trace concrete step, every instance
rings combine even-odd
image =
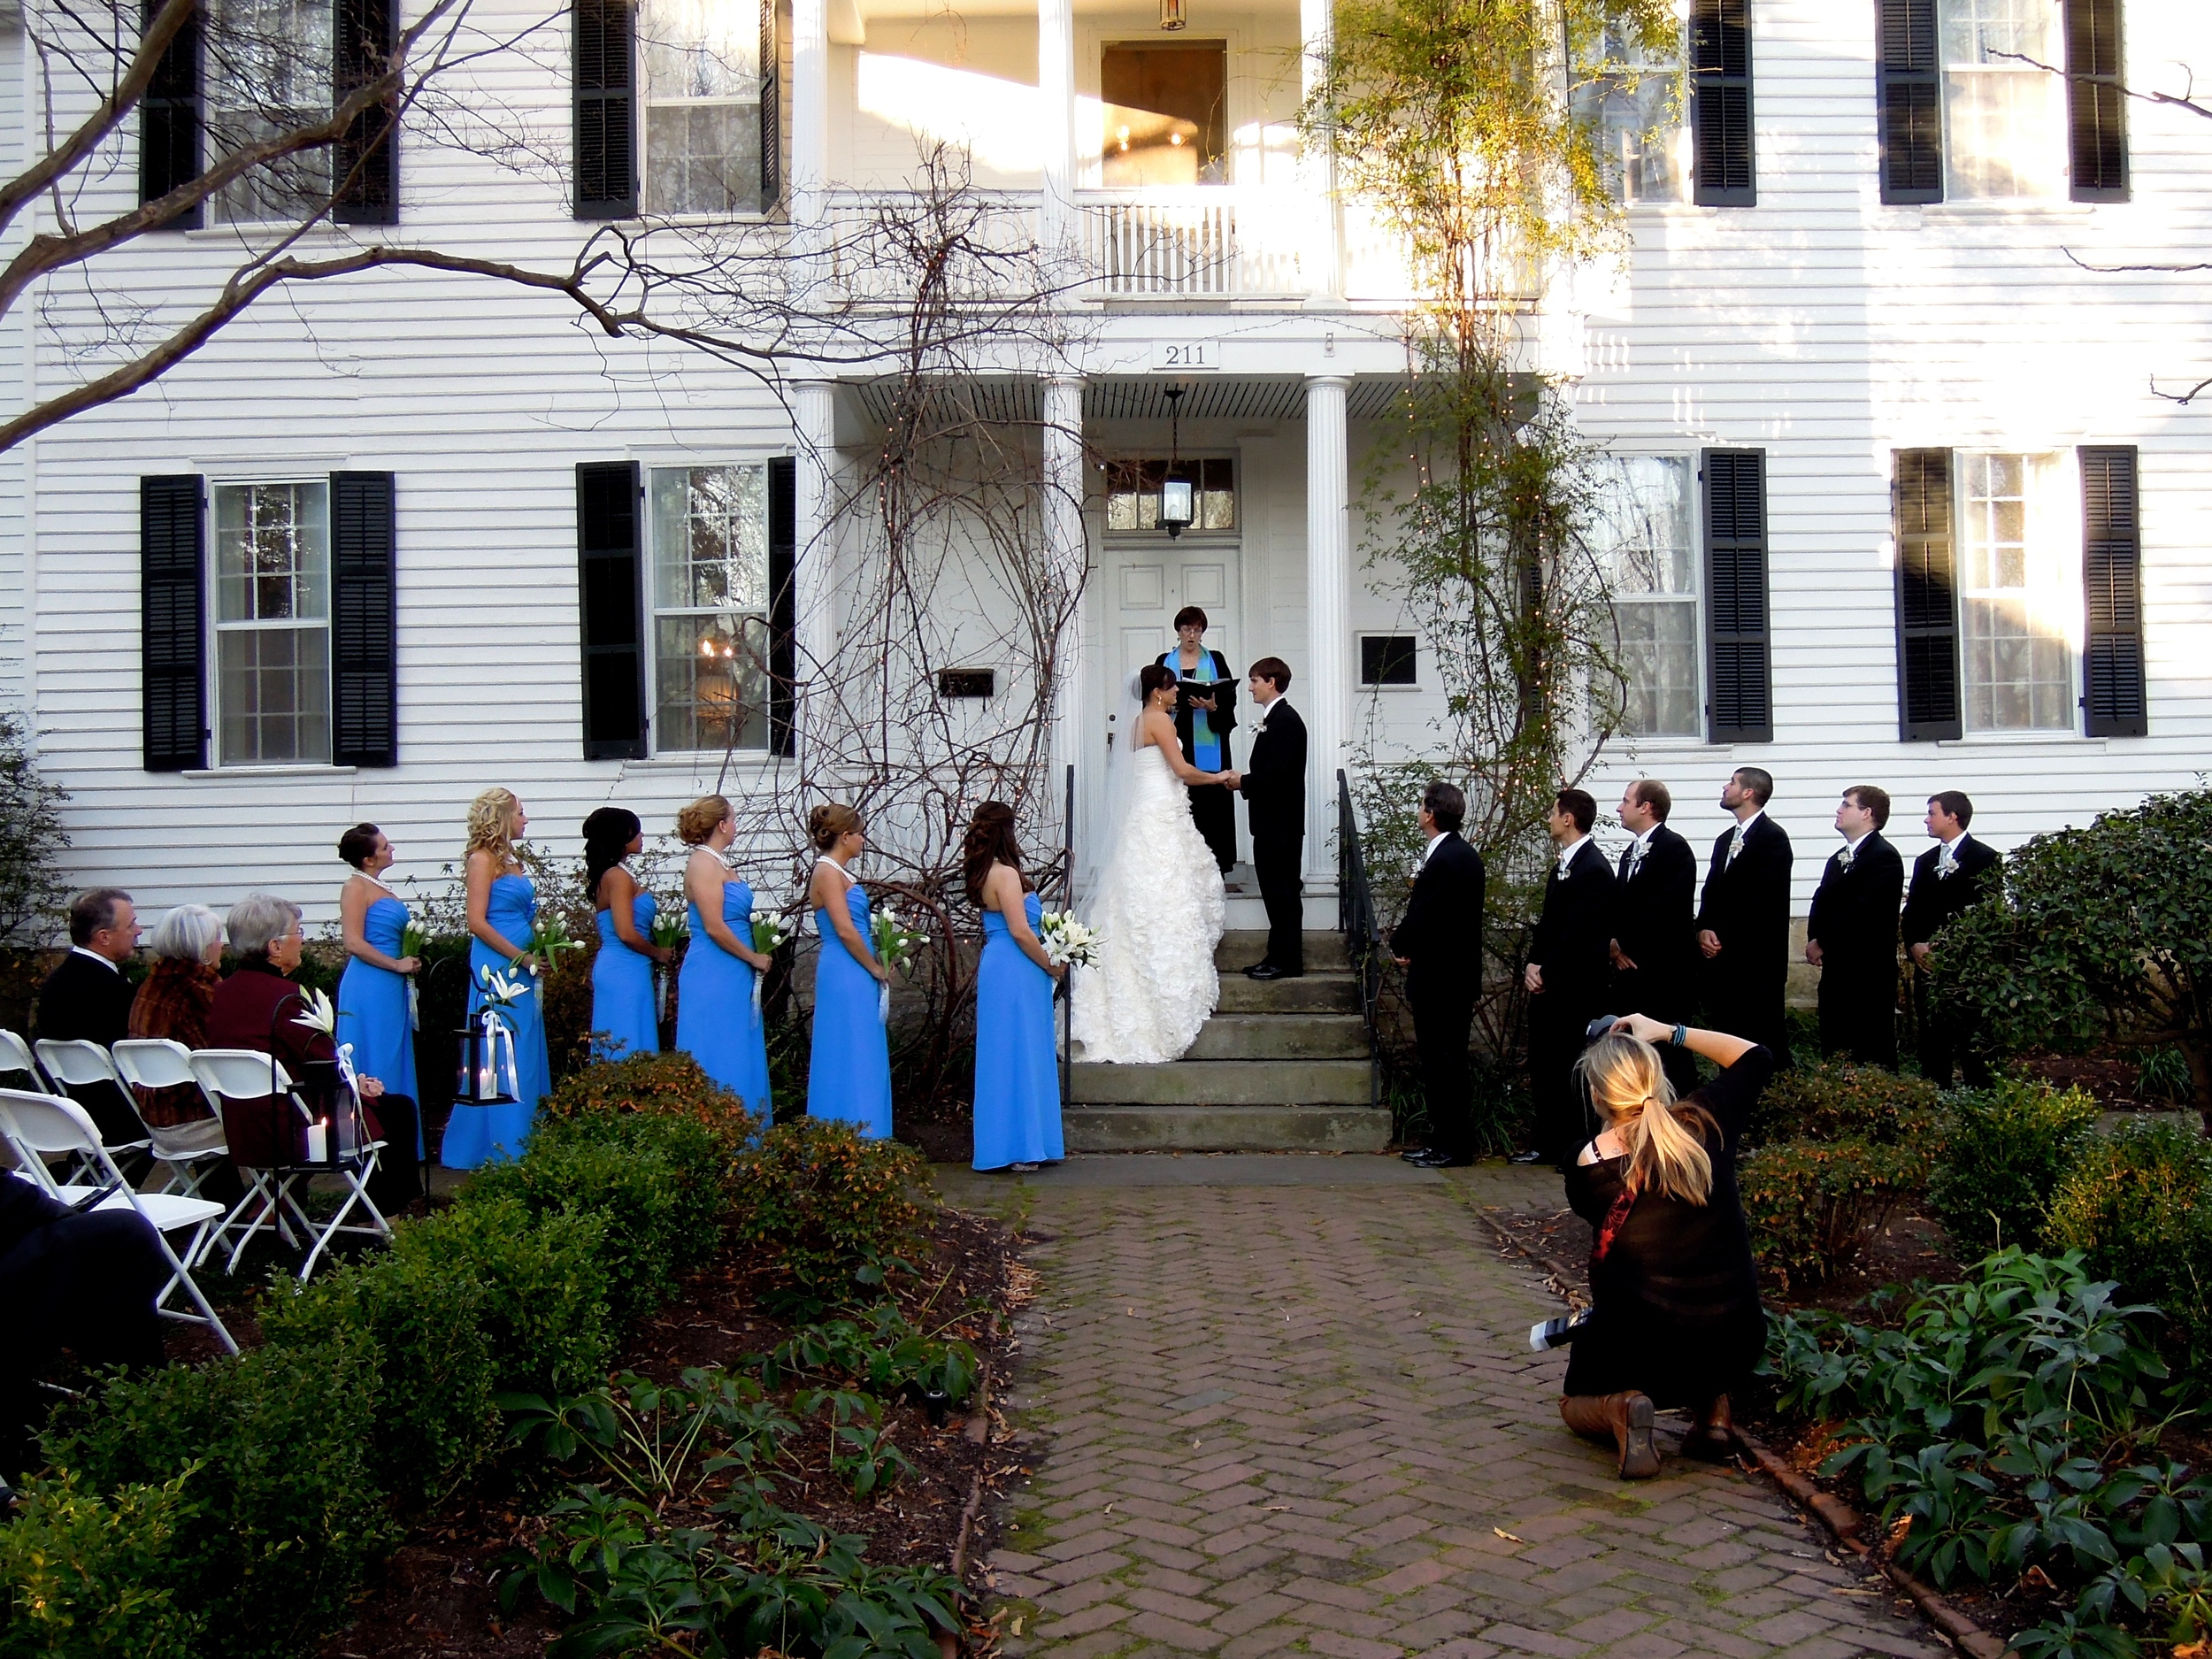
[[[1265,953],[1267,934],[1263,929],[1225,931],[1216,950],[1216,965],[1224,972],[1240,971],[1262,960]],[[1344,971],[1348,965],[1343,937],[1340,933],[1307,930],[1303,935],[1304,965],[1308,971]]]
[[[1317,1150],[1372,1153],[1386,1148],[1391,1133],[1390,1113],[1363,1105],[1164,1107],[1139,1104],[1070,1106],[1064,1113],[1065,1144],[1073,1152],[1118,1152],[1148,1150],[1235,1151]]]
[[[1221,976],[1217,1014],[1266,1013],[1270,1014],[1357,1013],[1360,1009],[1358,984],[1348,972],[1310,972],[1298,979],[1263,982],[1249,979],[1238,971]]]
[[[1266,1060],[1365,1058],[1370,1052],[1365,1021],[1360,1014],[1217,1014],[1206,1023],[1185,1058],[1195,1061],[1214,1060],[1255,1062]]]
[[[1081,1104],[1129,1104],[1203,1108],[1286,1105],[1369,1105],[1371,1095],[1371,1062],[1364,1059],[1182,1060],[1158,1065],[1126,1065],[1077,1061],[1071,1067],[1070,1102]]]

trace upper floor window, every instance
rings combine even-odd
[[[2065,81],[2050,69],[2062,58],[2059,7],[2051,0],[1940,0],[1947,196],[1954,200],[2058,196],[2066,189]]]
[[[644,95],[644,206],[647,212],[714,214],[756,210],[762,197],[762,31],[758,19],[742,7],[710,0],[643,0],[637,13]]]
[[[1960,452],[1956,456],[1960,602],[1960,641],[1968,731],[2070,731],[2077,710],[2072,670],[2080,607],[2078,577],[2073,567],[2072,522],[2060,496],[2058,455]]]
[[[328,483],[319,481],[219,485],[214,488],[214,719],[219,765],[327,762],[332,758],[330,673],[331,557]]]
[[[205,121],[210,148],[217,159],[327,117],[333,106],[334,38],[333,0],[219,0],[205,37]],[[333,189],[332,150],[326,147],[300,151],[250,169],[218,190],[210,202],[210,215],[216,223],[283,222],[320,211]]]
[[[655,747],[660,753],[768,748],[770,731],[770,595],[768,468],[761,465],[653,469],[649,476]]]
[[[1227,182],[1226,42],[1115,42],[1102,49],[1101,85],[1102,117],[1101,179],[1105,187],[1216,184]]]
[[[1158,531],[1162,484],[1171,476],[1194,484],[1192,533],[1230,532],[1238,528],[1234,458],[1219,457],[1186,459],[1172,465],[1164,458],[1134,459],[1112,464],[1109,468],[1106,528],[1110,532]]]
[[[1691,456],[1618,455],[1610,457],[1588,535],[1611,588],[1617,630],[1620,729],[1629,735],[1697,737],[1701,734],[1699,674],[1701,649],[1696,528],[1696,458]]]
[[[1578,99],[1616,199],[1632,204],[1686,201],[1690,134],[1683,116],[1681,92],[1683,61],[1680,48],[1661,58],[1642,51],[1609,27],[1601,46],[1601,62]]]

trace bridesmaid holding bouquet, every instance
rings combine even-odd
[[[349,957],[338,987],[334,1038],[339,1045],[350,1045],[356,1074],[380,1079],[387,1092],[419,1101],[411,980],[422,965],[419,957],[403,953],[410,918],[404,903],[380,878],[396,859],[393,846],[376,825],[364,823],[346,831],[338,842],[339,855],[357,872],[345,882],[341,897],[342,935]],[[418,1164],[423,1158],[422,1129],[418,1115],[413,1156]]]
[[[543,1018],[541,972],[550,966],[528,953],[538,907],[534,884],[524,872],[514,843],[526,833],[527,817],[516,795],[496,786],[478,795],[470,809],[465,869],[466,913],[471,941],[469,1013],[472,1020],[487,999],[486,973],[503,976],[519,986],[519,994],[503,1009],[503,1018],[514,1034],[518,1101],[514,1103],[486,1106],[457,1102],[444,1135],[441,1161],[449,1169],[467,1170],[521,1156],[540,1102],[551,1090],[549,1056]]]
[[[808,833],[818,856],[809,890],[821,945],[818,956],[807,1110],[811,1117],[853,1121],[870,1138],[889,1138],[893,1125],[887,1034],[881,1010],[881,987],[888,985],[889,972],[871,949],[872,914],[867,893],[847,868],[865,845],[862,820],[850,806],[826,803],[810,812]]]
[[[977,978],[975,1079],[972,1107],[975,1170],[1025,1172],[1064,1156],[1058,1071],[1053,1029],[1054,989],[1067,970],[1051,960],[1039,937],[1042,902],[1021,871],[1013,810],[1001,802],[986,802],[975,813],[963,849],[967,895],[983,912],[984,941]]]
[[[641,888],[625,862],[643,849],[641,825],[634,813],[611,806],[596,809],[583,823],[587,888],[595,906],[600,947],[593,963],[593,1059],[614,1061],[634,1053],[651,1054],[659,1052],[657,1014],[653,979],[653,965],[667,960],[672,952],[652,941],[650,935],[657,907],[655,896]]]
[[[746,1110],[767,1122],[772,1115],[763,1014],[757,995],[758,979],[772,965],[771,956],[755,949],[751,918],[753,894],[749,883],[727,868],[724,856],[738,833],[733,808],[719,795],[701,798],[677,815],[678,837],[693,849],[684,873],[691,937],[680,973],[676,1048],[689,1053],[713,1080],[742,1099]]]

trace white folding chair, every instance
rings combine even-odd
[[[0,1128],[35,1180],[71,1209],[88,1210],[131,1209],[150,1223],[172,1275],[155,1301],[156,1311],[170,1318],[208,1325],[229,1353],[238,1353],[237,1345],[191,1276],[188,1263],[196,1259],[210,1223],[223,1212],[213,1201],[173,1194],[139,1194],[116,1165],[95,1124],[81,1105],[57,1094],[0,1088]],[[97,1171],[97,1184],[57,1184],[47,1171],[46,1156],[72,1155]],[[181,1286],[198,1313],[171,1309],[167,1301]],[[190,1233],[182,1258],[169,1244],[168,1233]]]
[[[288,1242],[295,1226],[310,1246],[297,1277],[304,1282],[334,1238],[342,1232],[391,1240],[391,1227],[365,1190],[365,1176],[376,1168],[382,1141],[364,1143],[349,1157],[314,1162],[292,1161],[267,1169],[244,1169],[250,1178],[246,1194],[218,1230],[222,1236],[231,1233],[249,1206],[260,1199],[264,1207],[245,1227],[231,1254],[226,1271],[233,1271],[256,1233],[272,1224]],[[258,1050],[211,1048],[191,1051],[189,1065],[210,1100],[257,1101],[275,1096],[288,1102],[303,1125],[317,1121],[280,1060]],[[339,1174],[348,1189],[342,1203],[327,1221],[315,1221],[301,1206],[296,1191],[317,1174]],[[367,1225],[346,1221],[357,1204],[370,1217]]]
[[[50,1081],[39,1069],[29,1047],[19,1034],[10,1029],[0,1027],[0,1075],[21,1072],[30,1079],[34,1087],[42,1093],[50,1087]]]
[[[196,1196],[203,1179],[228,1156],[218,1102],[210,1100],[191,1067],[191,1051],[181,1043],[168,1039],[127,1039],[115,1042],[111,1052],[116,1070],[131,1092],[133,1104],[150,1138],[155,1158],[169,1173],[163,1190]],[[137,1095],[138,1089],[184,1087],[193,1090],[214,1114],[211,1118],[165,1126],[147,1123]]]
[[[38,1058],[57,1097],[74,1088],[105,1086],[111,1088],[136,1108],[106,1048],[89,1040],[41,1040],[35,1045]],[[116,1143],[108,1148],[111,1152],[150,1149],[150,1140]]]

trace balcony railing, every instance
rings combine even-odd
[[[1306,273],[1314,234],[1312,204],[1287,192],[1202,186],[1187,188],[1079,191],[1079,254],[1092,276],[1094,293],[1102,297],[1290,296],[1310,291]]]

